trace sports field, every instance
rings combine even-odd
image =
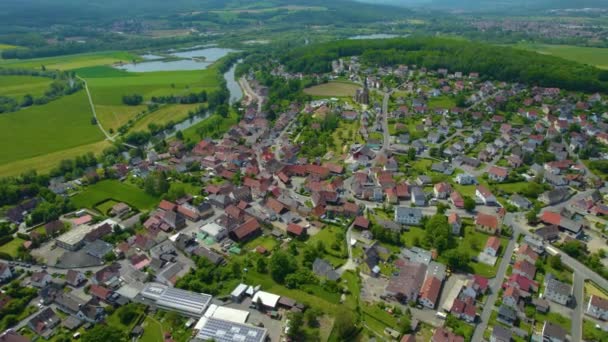
[[[4,75],[0,77],[0,95],[20,99],[27,94],[34,96],[34,97],[43,95],[52,82],[52,78],[20,75],[16,76],[8,75]]]
[[[585,47],[566,45],[529,44],[517,44],[512,47],[535,51],[542,54],[547,54],[582,63],[596,66],[603,69],[608,69],[608,48],[599,48]]]
[[[116,180],[104,180],[87,187],[81,192],[71,198],[76,207],[93,209],[100,204],[106,201],[111,200],[118,202],[123,202],[140,210],[145,210],[153,208],[160,201],[156,198],[146,193],[141,189],[133,185],[122,183]]]
[[[74,55],[53,57],[29,59],[25,60],[0,60],[0,67],[23,68],[28,68],[39,69],[44,65],[46,69],[51,69],[68,70],[101,65],[110,65],[119,62],[130,62],[134,59],[138,60],[140,58],[135,55],[125,52],[99,52],[95,53],[78,54]]]
[[[97,126],[91,124],[92,114],[84,91],[80,91],[74,94],[60,98],[45,105],[30,107],[16,112],[0,115],[0,165],[47,154],[103,140],[103,136]]]
[[[341,97],[347,97],[354,96],[356,92],[360,87],[359,85],[351,82],[332,81],[327,83],[311,87],[304,90],[305,93],[314,96]]]

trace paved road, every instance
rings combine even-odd
[[[259,95],[253,91],[249,83],[245,77],[241,77],[238,83],[242,86],[241,87],[245,93],[249,98],[253,100],[254,98],[257,102],[257,109],[258,113],[262,112],[263,99],[264,98]]]
[[[575,307],[572,314],[571,335],[571,341],[581,341],[582,339],[583,310],[584,304],[584,282],[585,280],[583,275],[577,270],[575,270],[574,275],[573,294],[575,303]]]
[[[36,265],[30,264],[30,267],[25,267],[21,265],[14,264],[10,266],[12,266],[16,269],[20,269],[25,271],[39,272],[45,270],[52,275],[53,273],[66,274],[70,269],[83,272],[91,271],[92,272],[96,272],[106,266],[104,265],[87,267],[73,268],[68,269],[42,265]],[[0,262],[9,263],[14,263],[11,261],[0,259]]]
[[[500,264],[495,278],[491,282],[490,288],[491,292],[487,299],[482,313],[480,316],[480,321],[475,330],[472,341],[483,341],[483,335],[487,327],[488,323],[490,317],[497,299],[499,290],[505,275],[514,250],[516,242],[520,233],[517,230],[508,244]]]
[[[345,233],[345,238],[347,246],[348,255],[348,259],[346,263],[337,269],[338,274],[343,274],[345,271],[350,270],[355,270],[357,266],[352,256],[352,244],[351,246],[352,230],[354,225],[354,221],[348,228],[346,234]]]

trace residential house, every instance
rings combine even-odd
[[[519,260],[517,261],[516,261],[513,267],[513,273],[521,275],[530,279],[534,279],[536,272],[536,267],[531,263],[526,260]]]
[[[586,309],[586,313],[590,316],[604,321],[608,320],[608,300],[598,296],[592,295],[589,300]]]
[[[454,212],[452,212],[448,217],[448,223],[451,227],[451,231],[453,235],[460,235],[462,224],[461,220],[458,214]]]
[[[52,280],[52,278],[50,274],[48,274],[44,269],[43,271],[37,272],[32,273],[31,278],[30,276],[31,284],[31,285],[38,288],[42,288],[48,285]]]
[[[480,185],[476,187],[476,193],[475,191],[476,198],[480,201],[485,205],[493,205],[497,203],[495,196],[484,186]]]
[[[441,289],[442,281],[433,276],[429,276],[425,281],[421,289],[420,293],[419,302],[424,306],[430,309],[434,309],[436,307],[439,296]]]
[[[539,200],[545,204],[550,205],[554,205],[564,201],[568,199],[570,195],[570,192],[568,188],[555,188],[557,189],[550,190],[543,193],[539,196]]]
[[[517,261],[518,260],[525,260],[532,264],[535,264],[539,257],[539,255],[535,252],[531,246],[526,243],[522,243],[519,247],[515,256]]]
[[[393,275],[390,280],[385,290],[386,295],[390,296],[396,299],[400,302],[404,303],[417,301],[422,286],[424,281],[427,268],[426,266],[422,264],[399,259],[395,263],[399,269],[398,275]]]
[[[500,249],[501,243],[499,238],[495,236],[492,236],[488,238],[488,239],[484,249],[484,253],[491,256],[496,257],[499,255],[499,251]]]
[[[0,263],[0,282],[4,282],[9,280],[13,277],[12,272],[9,265],[7,263],[1,262]]]
[[[65,279],[67,284],[76,287],[80,286],[85,280],[86,282],[86,278],[85,273],[71,269],[67,272]]]
[[[496,182],[502,182],[506,180],[508,176],[508,170],[505,168],[500,167],[496,166],[491,166],[489,170],[488,171],[488,178],[493,181]]]
[[[475,221],[476,229],[485,232],[489,234],[495,235],[500,233],[500,223],[498,217],[494,215],[482,213],[481,212],[476,215]]]
[[[250,239],[256,236],[261,233],[261,227],[259,223],[255,218],[252,218],[247,221],[239,226],[235,229],[229,233],[230,237],[236,241],[245,241]]]
[[[410,191],[411,191],[411,203],[416,206],[425,206],[426,204],[426,196],[422,188],[418,187],[412,187]]]
[[[563,342],[567,341],[566,337],[567,333],[565,329],[560,326],[556,324],[545,321],[543,325],[541,334],[544,342]]]
[[[397,207],[395,210],[395,222],[405,225],[419,225],[421,221],[422,217],[422,212],[419,208],[401,207]]]
[[[465,173],[461,173],[456,176],[455,179],[456,182],[461,185],[468,185],[475,184],[476,182],[476,178],[473,176],[469,174]]]
[[[49,338],[52,334],[54,329],[61,321],[60,317],[50,308],[46,308],[37,314],[29,320],[27,324],[29,328],[37,334],[45,338]]]
[[[518,304],[521,297],[519,290],[518,290],[514,287],[508,287],[504,290],[503,295],[503,304],[508,306],[512,308],[516,308]]]
[[[566,305],[570,302],[572,291],[571,286],[556,279],[552,274],[548,274],[545,278],[545,291],[543,295],[546,299],[553,301],[562,305]]]
[[[506,328],[499,324],[495,324],[493,328],[492,333],[490,337],[490,342],[511,342],[512,340],[512,333],[510,329]]]
[[[508,201],[508,203],[512,205],[521,210],[529,210],[532,206],[532,202],[530,201],[526,198],[518,194],[513,194]]]
[[[450,203],[452,203],[455,207],[459,209],[463,209],[464,207],[464,199],[459,192],[455,191],[453,191],[450,195]]]
[[[508,325],[512,325],[517,319],[517,315],[514,309],[508,306],[503,302],[503,303],[499,308],[497,318],[498,321]]]
[[[323,259],[317,258],[314,262],[312,266],[313,273],[320,277],[326,278],[329,280],[334,281],[338,280],[340,276],[329,262]]]
[[[464,337],[460,336],[459,336],[448,330],[442,327],[438,327],[440,328],[436,328],[430,342],[465,342]]]
[[[442,199],[446,199],[451,192],[452,190],[451,186],[447,183],[445,182],[441,182],[434,185],[434,192],[435,198]]]
[[[465,297],[464,299],[458,298],[454,300],[450,309],[450,313],[455,316],[468,322],[469,323],[474,323],[477,315],[477,313],[475,305],[475,301],[473,297]]]

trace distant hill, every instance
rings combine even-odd
[[[506,9],[514,11],[539,10],[575,8],[577,9],[590,7],[597,8],[608,8],[608,1],[604,0],[536,0],[532,1],[528,0],[359,0],[363,2],[377,4],[387,4],[396,6],[411,7],[424,7],[450,9],[475,10],[488,11]]]

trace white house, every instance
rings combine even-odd
[[[422,217],[422,212],[420,209],[407,207],[397,207],[395,210],[395,222],[400,224],[411,225],[416,225],[420,224]]]
[[[594,295],[592,295],[589,300],[587,305],[586,312],[589,316],[602,320],[608,320],[608,300]]]
[[[11,277],[12,279],[12,273],[8,264],[0,262],[0,282],[3,282],[9,280]]]
[[[476,182],[476,178],[473,176],[469,174],[463,173],[456,175],[455,180],[456,182],[461,185],[468,185],[475,184]]]
[[[492,236],[488,238],[486,245],[484,249],[484,253],[491,256],[495,257],[499,255],[498,254],[500,247],[500,239],[495,236]]]
[[[49,275],[46,271],[42,271],[40,272],[36,272],[31,275],[31,285],[35,287],[42,288],[49,284],[52,280],[52,278],[50,274]]]
[[[477,199],[478,199],[486,205],[489,205],[496,204],[496,199],[494,195],[485,187],[480,185],[481,186],[477,186],[475,194]]]
[[[545,290],[544,297],[547,299],[562,305],[567,305],[570,300],[571,296],[572,290],[571,286],[556,279],[550,274],[545,278]]]

